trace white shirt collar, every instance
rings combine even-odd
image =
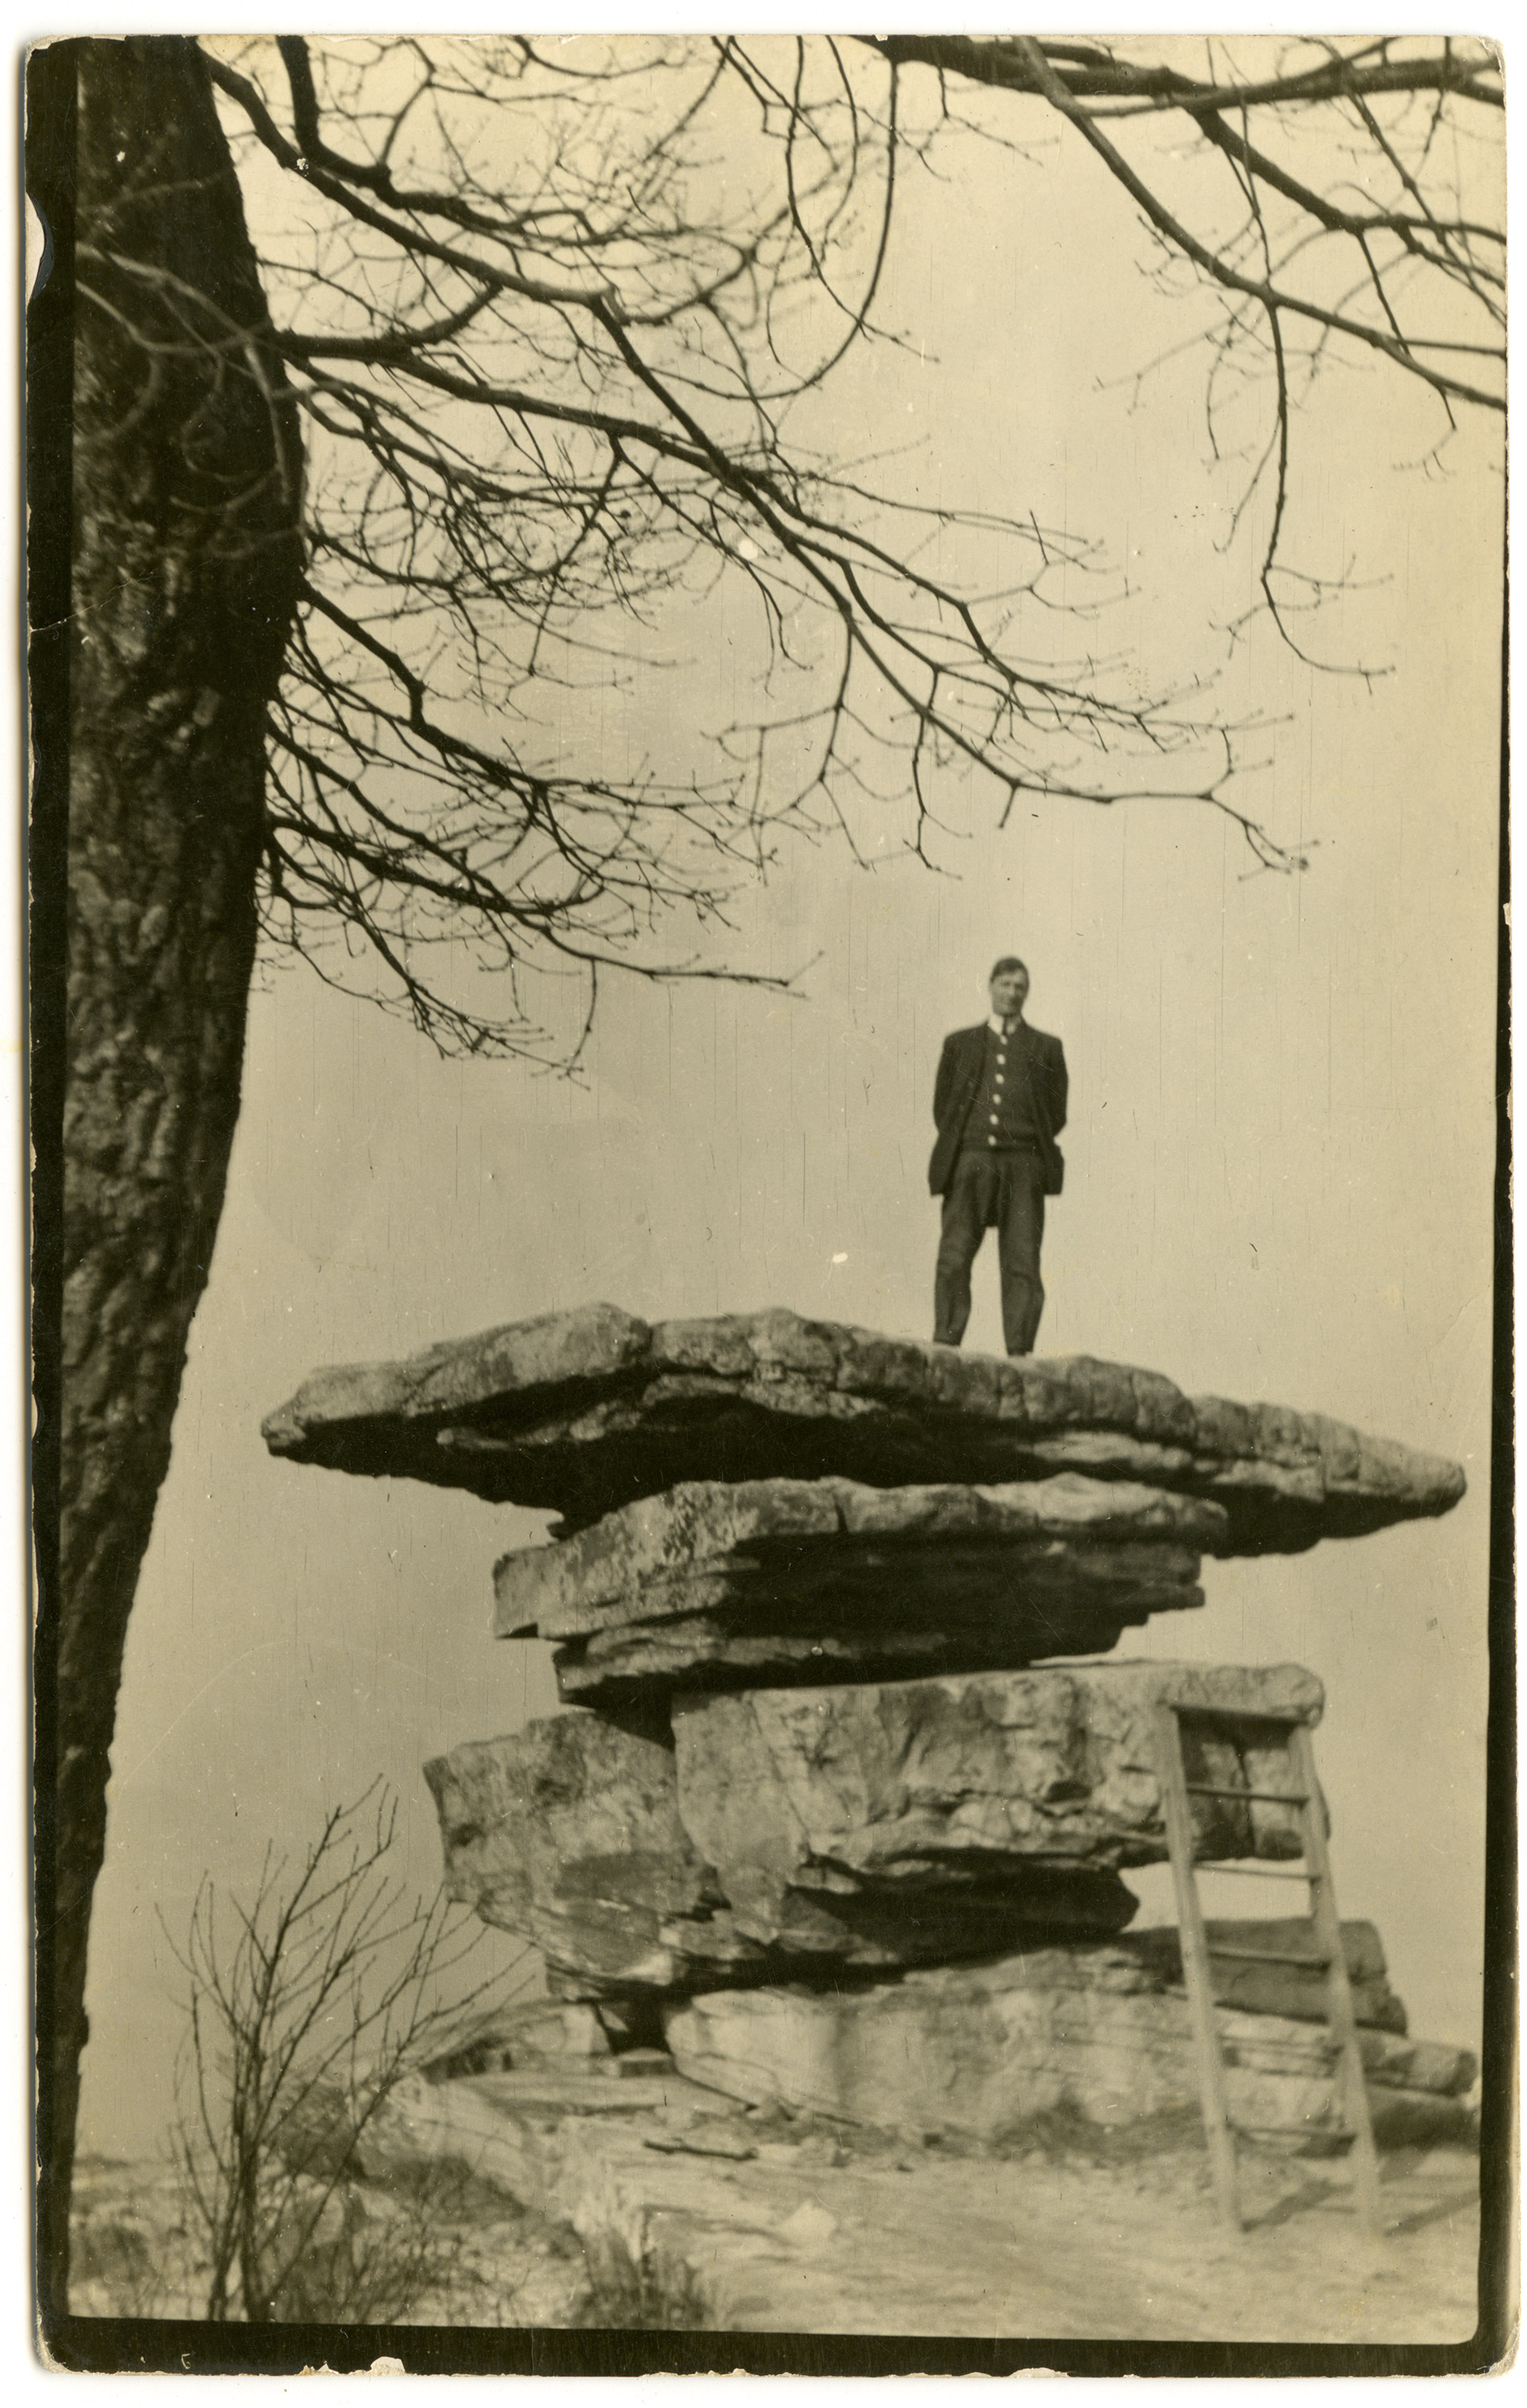
[[[987,1024],[988,1028],[1000,1039],[1008,1033],[1002,1019],[996,1015],[990,1015]],[[1014,1031],[1023,1025],[1020,1012],[1013,1021],[1012,1027]]]

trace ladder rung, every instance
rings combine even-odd
[[[1305,1726],[1303,1717],[1279,1715],[1253,1710],[1187,1703],[1176,1704],[1166,1700],[1169,1709],[1180,1722],[1201,1722],[1238,1724],[1254,1723],[1265,1727],[1291,1733]]]
[[[1235,2051],[1235,2062],[1251,2071],[1248,2059],[1240,2055],[1242,2048],[1253,2054],[1259,2051],[1268,2060],[1281,2057],[1289,2067],[1299,2068],[1312,2056],[1321,2059],[1329,2066],[1338,2061],[1343,2054],[1343,2043],[1331,2035],[1329,2026],[1306,2025],[1306,2038],[1297,2043],[1271,2041],[1242,2033],[1230,2038],[1218,2019],[1221,2014],[1245,2013],[1229,2001],[1216,2000],[1217,2026],[1222,2052],[1226,2046]],[[1318,2028],[1325,2032],[1323,2040],[1313,2037]]]
[[[1243,2124],[1232,2121],[1230,2128],[1241,2137],[1251,2138],[1280,2137],[1319,2138],[1322,2140],[1351,2141],[1358,2137],[1349,2126],[1313,2126],[1306,2124],[1292,2126],[1266,2126]]]
[[[1189,1794],[1254,1802],[1264,1802],[1300,1807],[1309,1802],[1306,1795],[1263,1791],[1240,1787],[1231,1787],[1187,1781],[1183,1785]]]
[[[1284,1953],[1218,1942],[1211,1938],[1207,1942],[1207,1951],[1211,1958],[1226,1958],[1318,1971],[1328,1970],[1333,1960],[1329,1956],[1291,1956]]]
[[[1196,1873],[1263,1879],[1308,1882],[1313,1878],[1307,1871],[1292,1871],[1285,1870],[1263,1870],[1260,1867],[1194,1859],[1193,1869]]]

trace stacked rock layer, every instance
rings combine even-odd
[[[1120,1873],[1167,1856],[1152,1717],[1163,1700],[1212,1713],[1183,1730],[1192,1799],[1197,1852],[1204,1861],[1297,1858],[1301,1837],[1277,1724],[1319,1721],[1320,1684],[1302,1668],[1052,1660],[1104,1655],[1152,1614],[1198,1607],[1202,1557],[1292,1550],[1449,1509],[1463,1488],[1459,1469],[1312,1414],[1186,1397],[1159,1375],[1092,1361],[994,1361],[775,1312],[652,1326],[602,1306],[491,1332],[401,1363],[322,1371],[264,1425],[273,1452],[351,1472],[411,1476],[559,1512],[556,1543],[510,1553],[494,1570],[495,1633],[551,1641],[563,1700],[588,1709],[461,1747],[430,1765],[452,1894],[543,1951],[553,1995],[590,2003],[618,2045],[659,2036],[697,2082],[856,2118],[997,2137],[1057,2107],[1112,2123],[1192,2104],[1192,2060],[1173,1933],[1125,1934],[1136,1903]],[[1337,2116],[1307,1924],[1291,1918],[1214,1958],[1233,2086],[1316,2140]],[[1467,2058],[1407,2042],[1372,1927],[1350,1925],[1346,1948],[1381,2124],[1410,2129],[1473,2079]]]

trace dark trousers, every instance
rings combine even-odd
[[[997,1228],[1005,1343],[1010,1356],[1032,1353],[1045,1297],[1039,1273],[1045,1207],[1042,1162],[1036,1154],[961,1151],[945,1197],[935,1275],[935,1342],[960,1345],[971,1312],[971,1267],[990,1225]]]

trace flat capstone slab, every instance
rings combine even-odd
[[[1298,1552],[1324,1537],[1354,1537],[1401,1520],[1446,1512],[1464,1492],[1462,1468],[1311,1412],[1185,1395],[1162,1374],[1085,1358],[993,1358],[803,1317],[785,1310],[651,1325],[603,1303],[544,1316],[434,1347],[406,1361],[321,1369],[263,1425],[267,1446],[278,1456],[367,1476],[417,1478],[500,1501],[552,1510],[579,1528],[631,1501],[692,1481],[845,1478],[879,1487],[944,1483],[978,1485],[1035,1480],[1065,1469],[1198,1496],[1220,1505],[1227,1519],[1211,1553]]]

